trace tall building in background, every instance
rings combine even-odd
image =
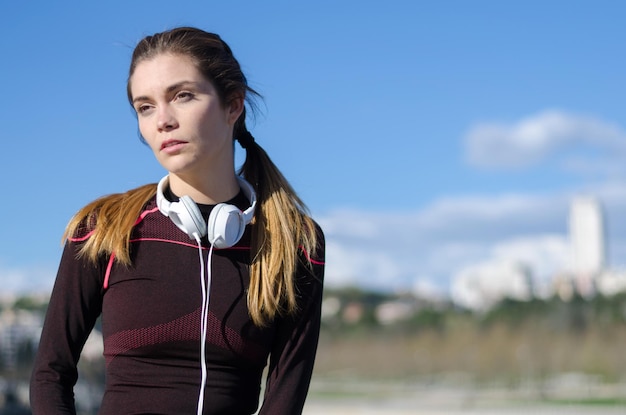
[[[593,287],[595,278],[604,270],[606,265],[604,222],[602,209],[598,201],[591,197],[577,197],[572,201],[569,220],[569,230],[571,249],[571,266],[576,285],[581,294],[589,294]]]

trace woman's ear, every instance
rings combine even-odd
[[[234,125],[234,124],[239,118],[243,112],[244,108],[244,100],[243,96],[237,95],[230,100],[228,110],[228,118],[230,123]]]

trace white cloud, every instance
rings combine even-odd
[[[412,285],[417,275],[427,275],[441,283],[441,278],[448,279],[453,271],[487,256],[496,242],[510,238],[514,235],[543,231],[547,228],[559,228],[566,215],[567,203],[564,197],[553,197],[541,198],[511,195],[498,197],[465,197],[440,200],[420,211],[405,213],[377,213],[361,211],[338,211],[318,219],[326,234],[327,244],[327,281],[332,285],[359,283],[373,287],[392,287]]]
[[[465,136],[466,157],[470,164],[482,167],[508,168],[525,167],[541,161],[547,157],[561,152],[559,163],[562,167],[586,172],[600,170],[606,173],[609,164],[608,172],[615,170],[624,171],[613,157],[617,154],[623,156],[626,152],[626,132],[618,126],[596,118],[582,115],[572,114],[557,110],[548,110],[536,115],[511,123],[490,122],[473,125]],[[597,152],[602,152],[602,162],[598,163]]]

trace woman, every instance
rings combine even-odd
[[[179,28],[150,36],[140,41],[133,53],[127,87],[129,101],[137,113],[140,134],[168,173],[160,182],[96,200],[79,211],[66,228],[67,240],[47,313],[31,382],[31,403],[34,414],[75,414],[72,388],[77,379],[77,363],[82,348],[98,317],[102,315],[106,380],[100,414],[253,414],[258,408],[263,368],[269,364],[260,414],[301,414],[309,385],[319,332],[324,256],[323,233],[306,213],[305,206],[246,128],[246,103],[254,95],[230,49],[217,35],[192,28]],[[237,175],[234,166],[234,138],[246,149],[246,160]]]

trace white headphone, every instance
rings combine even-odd
[[[188,196],[181,196],[178,202],[170,202],[164,197],[163,192],[169,181],[169,176],[165,175],[157,185],[156,203],[161,213],[170,218],[175,225],[184,232],[188,234],[190,238],[199,240],[203,236],[207,235],[209,242],[217,248],[222,249],[232,247],[241,239],[246,225],[250,223],[253,217],[256,205],[256,195],[252,185],[237,175],[239,184],[250,203],[250,207],[243,211],[233,205],[225,203],[219,203],[212,210],[206,223],[196,203]]]

